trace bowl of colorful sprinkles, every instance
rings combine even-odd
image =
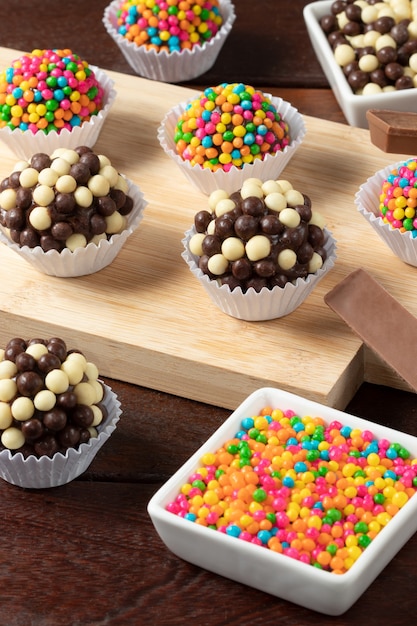
[[[137,74],[149,79],[172,83],[190,80],[207,72],[214,64],[230,32],[235,19],[234,6],[230,0],[153,0],[149,1],[133,0],[115,0],[105,9],[103,20],[106,30],[118,46],[129,64]]]
[[[184,250],[182,256],[194,277],[204,289],[210,299],[222,312],[238,319],[249,321],[262,321],[280,318],[290,314],[302,305],[318,284],[334,266],[336,258],[336,243],[330,232],[326,229],[323,216],[312,207],[311,199],[286,180],[271,180],[263,182],[259,179],[247,179],[239,190],[231,194],[219,189],[209,195],[208,206],[195,214],[193,226],[186,232],[183,241]]]
[[[244,179],[253,177],[265,180],[277,178],[293,156],[303,140],[306,132],[303,117],[291,104],[277,97],[273,97],[243,83],[225,83],[210,87],[197,96],[172,108],[165,116],[158,130],[158,139],[165,152],[178,166],[189,181],[202,192],[208,195],[215,189],[224,189],[231,192],[241,187]]]
[[[354,604],[417,529],[417,438],[275,388],[262,388],[251,394],[185,464],[157,491],[148,504],[148,511],[156,530],[168,548],[178,557],[215,573],[324,614],[340,615]]]
[[[113,81],[103,70],[91,65],[69,49],[36,49],[15,59],[9,66],[0,72],[0,140],[5,144],[20,158],[25,159],[37,152],[51,152],[60,147],[74,148],[79,145],[94,146],[102,129],[104,123],[116,97]]]
[[[417,266],[417,158],[412,158],[386,167],[377,172],[361,185],[355,196],[355,203],[360,213],[368,222],[378,235],[401,260],[410,265]]]

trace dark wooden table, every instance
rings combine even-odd
[[[299,626],[321,624],[366,626],[407,625],[413,622],[417,608],[415,581],[417,574],[417,536],[413,537],[350,610],[340,617],[326,617],[220,577],[178,559],[166,549],[155,532],[145,509],[151,496],[227,417],[229,411],[112,380],[105,380],[118,395],[124,411],[117,430],[83,477],[64,487],[42,491],[26,491],[0,481],[0,623],[9,626],[164,625],[238,626],[280,624]],[[262,88],[291,102],[301,113],[342,123],[346,123],[309,43],[302,16],[305,1],[263,0],[235,0],[237,20],[215,66],[192,85],[198,88],[224,82],[242,81]],[[61,4],[53,0],[9,0],[0,6],[0,45],[26,51],[36,48],[68,47],[94,65],[120,72],[133,73],[106,32],[101,21],[106,0],[73,0]],[[364,383],[347,408],[348,412],[417,435],[416,395]]]

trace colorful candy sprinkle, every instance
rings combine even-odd
[[[285,555],[320,569],[336,574],[346,573],[373,540],[415,493],[417,486],[417,462],[401,444],[377,438],[369,431],[351,427],[335,421],[328,424],[320,417],[307,415],[301,416],[292,411],[264,407],[259,415],[243,418],[239,432],[216,451],[206,453],[201,460],[201,465],[182,486],[177,497],[167,505],[167,510],[187,520]]]
[[[283,150],[290,142],[289,125],[284,121],[269,97],[252,87],[241,83],[224,84],[208,88],[196,99],[190,102],[177,122],[174,139],[177,153],[192,165],[197,165],[214,171],[221,169],[228,172],[233,165],[241,169],[244,165],[253,163],[257,159],[264,159],[267,154],[273,155]]]
[[[89,120],[100,111],[103,106],[104,92],[97,80],[93,71],[85,61],[68,49],[41,50],[37,49],[16,59],[10,66],[0,73],[0,128],[7,127],[13,130],[18,128],[23,131],[29,130],[34,134],[41,131],[47,134],[51,132],[61,132],[65,127],[69,130]]]
[[[417,217],[416,213],[417,201],[417,158],[412,158],[392,170],[390,174],[383,183],[380,198],[380,215],[385,223],[388,223],[393,229],[398,229],[402,232],[410,232],[414,239],[417,235]]]
[[[186,49],[190,49],[198,45],[203,45],[215,36],[223,23],[219,6],[219,0],[128,0],[121,3],[120,8],[116,11],[118,31],[123,37],[139,46],[145,46],[158,52],[165,51],[169,53]]]

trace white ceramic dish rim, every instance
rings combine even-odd
[[[337,615],[347,610],[363,593],[417,529],[417,494],[407,503],[371,543],[350,570],[342,575],[334,575],[260,547],[192,523],[165,510],[166,505],[176,496],[181,485],[187,481],[190,475],[201,463],[202,454],[213,451],[237,432],[241,420],[244,416],[253,415],[265,405],[291,409],[304,415],[314,413],[329,422],[335,420],[354,427],[371,430],[377,439],[386,438],[392,442],[398,442],[409,450],[412,455],[417,457],[417,438],[400,431],[374,423],[282,390],[271,388],[261,388],[251,394],[188,460],[154,495],[148,503],[148,512],[155,526],[159,524],[173,527],[177,532],[195,536],[202,546],[205,542],[219,544],[226,551],[232,549],[244,555],[248,563],[261,560],[268,566],[276,569],[278,573],[297,576],[298,586],[310,584],[330,594],[333,603],[331,607],[320,607],[327,599],[317,598],[318,608],[311,603],[304,606],[323,613]],[[232,579],[253,587],[250,570],[246,576],[227,575]],[[204,568],[203,559],[197,556],[193,559],[180,553],[180,557]],[[270,590],[262,589],[285,599],[289,599]],[[293,602],[302,604],[302,594],[299,602],[290,597]],[[398,526],[402,532],[398,533]]]
[[[335,94],[336,98],[350,125],[358,125],[359,120],[363,120],[360,125],[364,127],[368,126],[365,122],[366,110],[373,108],[397,108],[402,111],[413,110],[412,105],[417,97],[415,89],[387,92],[371,95],[357,95],[353,93],[342,70],[335,60],[331,48],[319,23],[319,19],[330,12],[333,0],[319,0],[305,6],[303,10],[304,18],[313,47],[328,81]]]

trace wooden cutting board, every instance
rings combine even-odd
[[[377,170],[401,159],[401,155],[387,155],[371,144],[368,131],[305,116],[307,130],[306,139],[282,175],[311,197],[314,208],[323,214],[337,241],[337,264],[298,310],[284,318],[266,322],[244,322],[226,316],[212,304],[181,258],[183,232],[192,225],[195,212],[206,207],[206,196],[190,187],[186,179],[160,147],[156,131],[167,110],[196,93],[188,89],[108,71],[115,82],[117,97],[95,149],[107,155],[118,170],[140,185],[148,203],[143,221],[111,266],[91,276],[69,279],[50,277],[39,273],[6,246],[0,244],[0,346],[13,336],[34,337],[62,336],[70,346],[82,349],[99,367],[101,375],[232,409],[257,387],[274,386],[338,408],[344,408],[363,380],[408,389],[402,380],[363,346],[362,342],[325,304],[322,297],[352,270],[363,266],[401,303],[417,317],[417,268],[410,267],[396,258],[355,209],[354,196],[360,184]],[[0,178],[6,177],[18,159],[0,143]],[[0,47],[0,67],[4,67],[22,53]]]

